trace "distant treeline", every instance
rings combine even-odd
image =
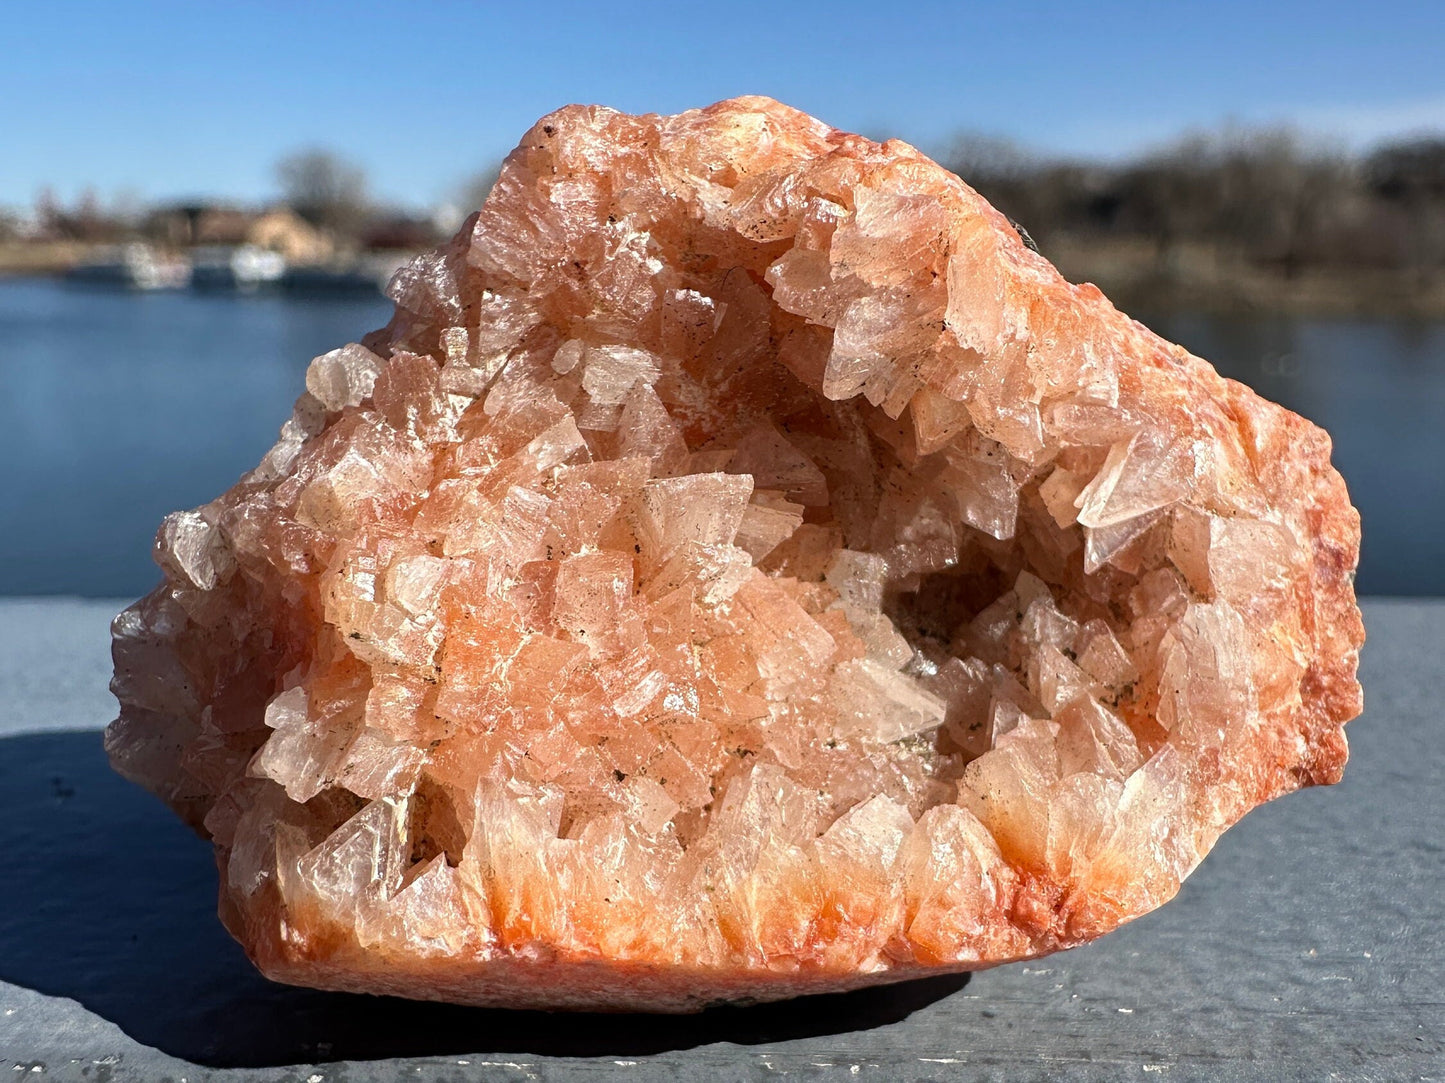
[[[149,202],[122,195],[105,202],[91,189],[66,204],[48,190],[40,192],[30,211],[0,209],[0,244],[19,242],[97,245],[139,240],[170,247],[241,243],[256,218],[279,211],[290,214],[340,249],[371,248],[414,249],[433,245],[446,237],[489,189],[498,171],[493,165],[460,182],[440,204],[425,209],[396,207],[373,198],[364,169],[342,156],[324,148],[309,148],[283,157],[275,166],[277,197],[253,205],[203,198]]]
[[[1163,151],[1116,164],[1041,160],[1004,141],[960,139],[946,164],[1031,234],[1045,255],[1061,247],[1087,271],[1089,245],[1108,247],[1128,242],[1162,274],[1176,269],[1181,253],[1207,248],[1220,261],[1291,280],[1314,273],[1388,273],[1420,287],[1434,287],[1445,270],[1445,136],[1390,143],[1360,156],[1322,149],[1288,131],[1230,130],[1185,138]]]
[[[1071,278],[1094,280],[1118,300],[1143,307],[1203,304],[1344,311],[1405,311],[1445,316],[1445,135],[1394,142],[1358,155],[1330,149],[1286,130],[1228,129],[1184,138],[1161,151],[1114,163],[1050,159],[1025,152],[1009,141],[962,137],[942,160],[1029,233],[1042,252]],[[311,148],[277,162],[278,202],[337,249],[420,248],[437,242],[485,197],[496,175],[495,165],[456,185],[450,198],[426,212],[396,210],[372,200],[363,170],[333,152]],[[43,194],[29,216],[0,213],[0,249],[30,242],[102,243],[134,238],[172,246],[229,242],[244,237],[259,211],[202,202],[150,206],[120,202],[105,207],[92,196],[65,207]]]

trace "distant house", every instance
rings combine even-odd
[[[230,248],[249,245],[280,254],[291,264],[327,263],[335,254],[335,245],[328,234],[312,225],[288,207],[278,206],[262,211],[249,210],[227,205],[201,202],[180,202],[155,208],[146,219],[145,236],[165,247],[186,249],[200,247]]]
[[[237,245],[245,242],[247,231],[255,218],[254,212],[227,205],[198,202],[180,202],[157,207],[150,212],[145,223],[145,234],[153,240],[166,246],[183,248],[201,245]]]
[[[260,214],[250,223],[244,238],[245,242],[282,255],[292,265],[325,263],[335,255],[335,245],[329,236],[286,207],[277,207]]]
[[[195,231],[195,243],[205,245],[227,245],[243,243],[254,218],[254,213],[233,208],[217,207],[199,217]]]

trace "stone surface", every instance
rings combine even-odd
[[[663,119],[573,106],[543,119],[510,157],[487,204],[451,244],[398,274],[390,326],[314,361],[294,416],[260,466],[214,503],[167,518],[156,541],[166,585],[116,619],[113,762],[213,839],[222,871],[221,916],[265,974],[298,984],[508,1006],[689,1010],[717,1000],[764,1000],[1022,960],[1087,941],[1168,900],[1225,828],[1262,800],[1341,775],[1362,629],[1352,592],[1359,528],[1322,432],[1126,319],[1093,288],[1070,286],[967,186],[901,142],[873,143],[755,97]]]
[[[1436,1078],[1445,1052],[1445,1011],[1436,976],[1445,969],[1445,896],[1439,891],[1445,745],[1437,737],[1445,674],[1433,661],[1445,645],[1445,606],[1438,601],[1366,600],[1362,606],[1371,641],[1360,668],[1369,708],[1352,733],[1350,767],[1339,787],[1313,789],[1256,811],[1227,833],[1172,903],[1081,949],[978,973],[688,1016],[550,1015],[323,992],[266,982],[214,918],[216,871],[210,844],[193,836],[156,800],[108,770],[98,727],[110,716],[106,624],[123,603],[0,600],[0,853],[5,854],[6,888],[0,895],[0,1074],[41,1067],[40,1080],[326,1083],[426,1078],[465,1081],[831,1079],[904,1083],[945,1080],[1362,1080]]]

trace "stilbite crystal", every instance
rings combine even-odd
[[[967,185],[902,142],[872,143],[760,97],[664,118],[569,106],[539,122],[511,155],[487,203],[452,242],[396,275],[390,326],[316,360],[279,442],[256,469],[211,504],[166,518],[156,544],[165,584],[116,619],[112,761],[215,841],[224,922],[268,976],[300,984],[495,1005],[673,1010],[847,988],[1037,956],[1093,938],[1169,899],[1221,832],[1252,806],[1303,785],[1337,781],[1347,757],[1342,724],[1361,709],[1355,669],[1363,632],[1352,589],[1359,526],[1322,432],[1119,314],[1093,286],[1071,286]]]

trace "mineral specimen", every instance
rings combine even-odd
[[[1359,528],[1324,433],[1118,313],[1094,287],[1068,285],[975,191],[908,145],[846,134],[768,99],[746,97],[668,118],[570,106],[542,120],[511,154],[488,201],[452,242],[396,275],[390,326],[314,360],[293,416],[259,466],[213,503],[166,518],[156,544],[165,584],[116,619],[112,761],[215,841],[224,922],[268,976],[307,985],[495,1005],[688,1011],[717,1000],[763,1000],[1021,960],[1087,941],[1168,900],[1225,828],[1255,805],[1303,785],[1337,781],[1347,754],[1341,725],[1361,709],[1355,669],[1363,632],[1352,589]]]

